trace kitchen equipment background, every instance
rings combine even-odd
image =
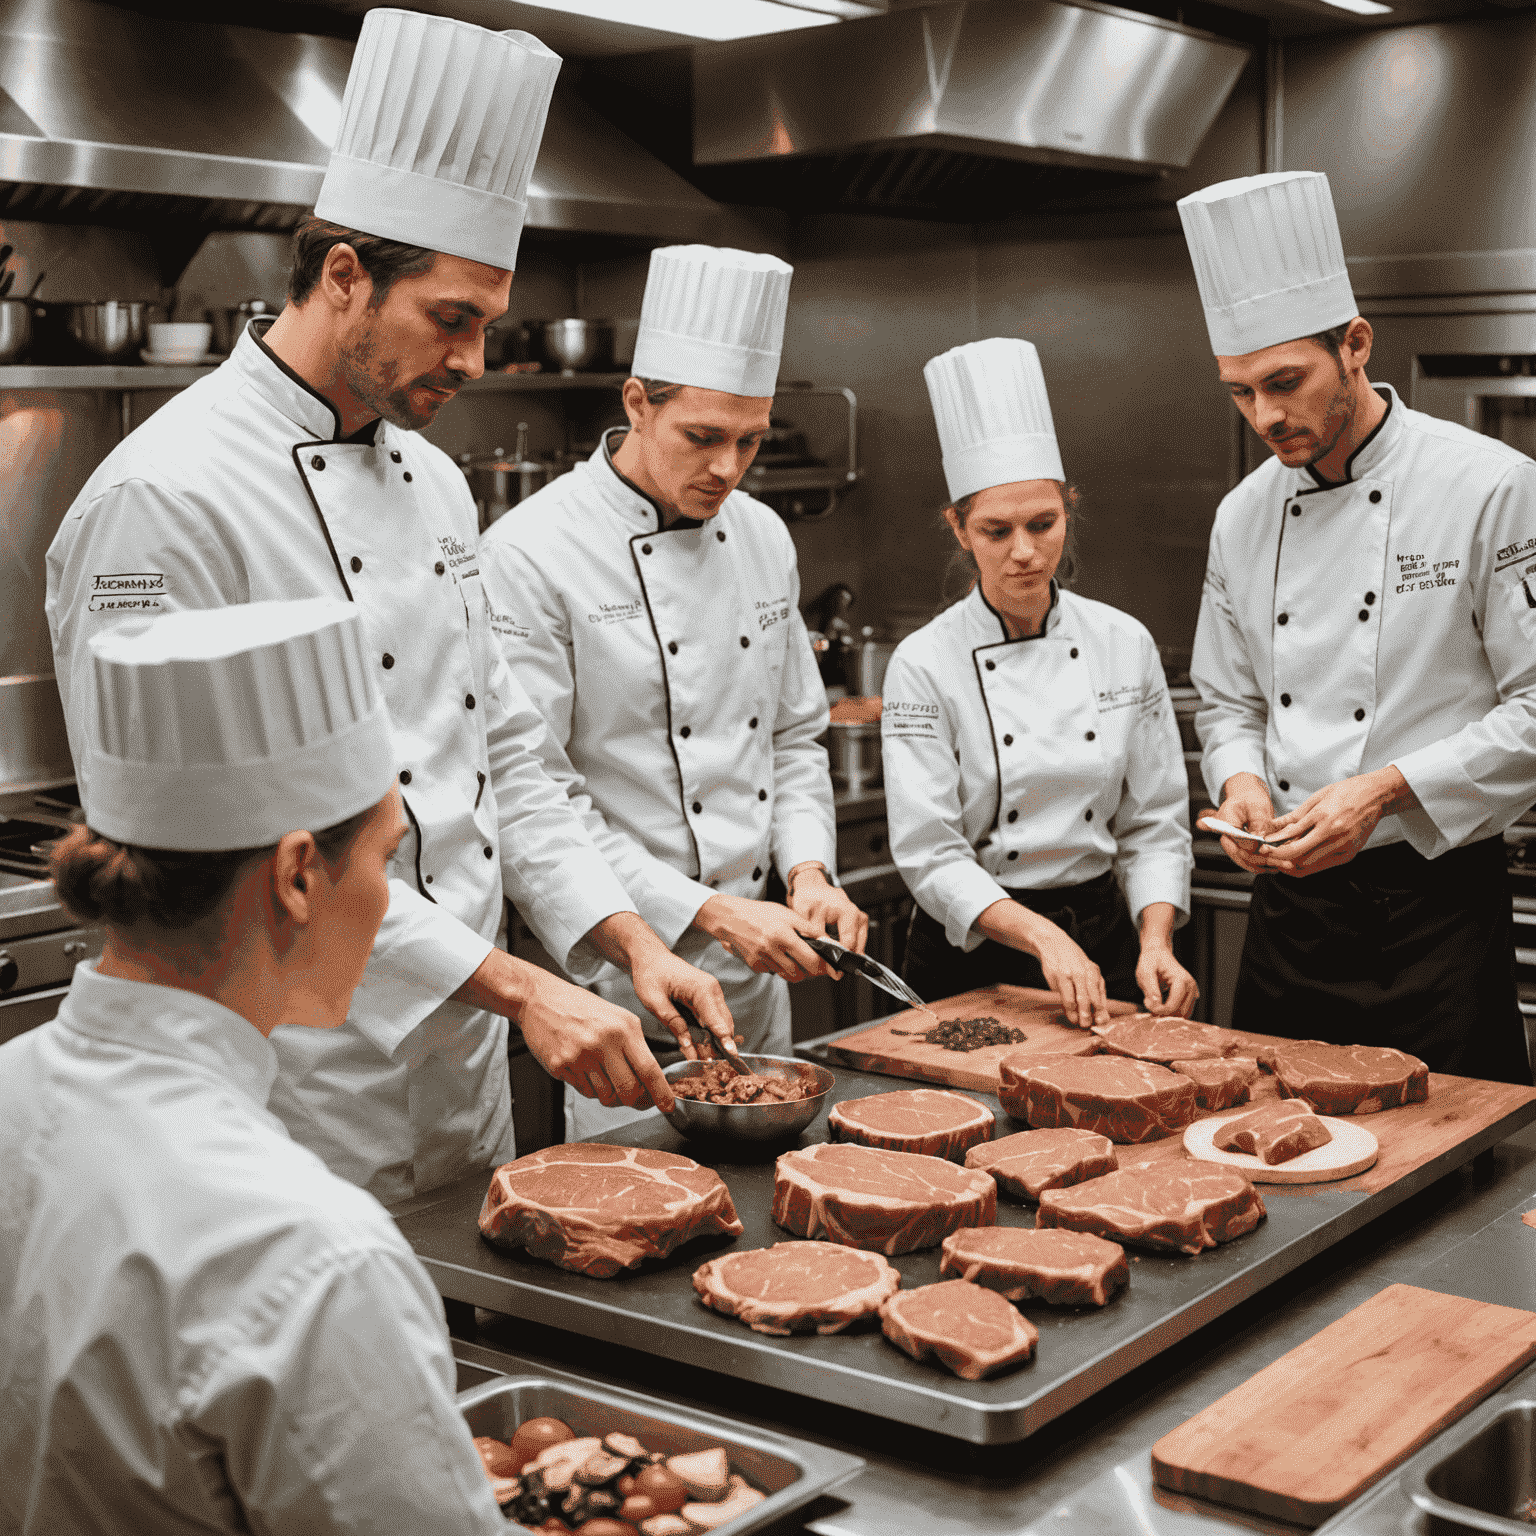
[[[609,372],[614,368],[615,327],[611,321],[562,318],[528,322],[530,354],[548,370],[568,375],[585,372]]]
[[[27,357],[32,339],[32,305],[24,298],[0,298],[0,366],[19,363]]]
[[[528,450],[529,425],[525,422],[518,422],[516,448],[510,457],[500,446],[490,454],[463,454],[458,461],[475,497],[481,532],[544,485],[550,477],[551,465],[530,458]]]
[[[210,352],[222,356],[227,356],[241,337],[250,320],[258,316],[276,312],[276,307],[268,304],[265,300],[252,298],[238,304],[206,308],[203,313],[204,320],[212,327]]]

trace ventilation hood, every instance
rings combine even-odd
[[[334,137],[354,44],[341,39],[144,16],[90,0],[0,0],[0,213],[13,217],[162,229],[172,221],[185,244],[211,229],[290,229],[315,202]],[[709,240],[729,218],[723,209],[601,118],[571,90],[555,92],[531,186],[527,228],[661,239]]]
[[[1185,168],[1219,113],[1251,54],[1246,46],[1187,27],[1103,4],[1031,0],[971,0],[962,4],[923,6],[837,26],[696,48],[694,55],[694,159],[700,183],[737,201],[976,219],[1003,217],[1060,196]]]

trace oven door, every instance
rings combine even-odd
[[[1437,358],[1415,358],[1410,403],[1412,407],[1500,440],[1536,459],[1536,375],[1525,371],[1502,373],[1500,369],[1526,369],[1536,364],[1536,359],[1520,358],[1457,359],[1468,371],[1460,375],[1440,371],[1452,360]],[[1483,368],[1488,369],[1488,376],[1480,376]]]

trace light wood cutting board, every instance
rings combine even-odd
[[[1311,1527],[1324,1522],[1536,1357],[1536,1314],[1399,1284],[1389,1287],[1297,1347],[1157,1442],[1152,1451],[1153,1478],[1166,1488]]]
[[[932,1010],[941,1021],[989,1016],[1025,1032],[1024,1043],[986,1047],[970,1052],[954,1052],[926,1042],[919,1037],[934,1021],[916,1009],[825,1045],[826,1055],[853,1068],[995,1094],[999,1083],[998,1063],[1004,1056],[1020,1052],[1048,1052],[1084,1044],[1085,1032],[1065,1023],[1056,993],[999,984],[932,1003]],[[1110,1012],[1116,1016],[1139,1011],[1133,1004],[1110,1001]]]

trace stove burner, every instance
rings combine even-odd
[[[0,817],[0,871],[42,881],[50,879],[49,861],[52,848],[73,826],[83,822],[76,789],[71,786],[42,793],[12,808],[23,813]]]

